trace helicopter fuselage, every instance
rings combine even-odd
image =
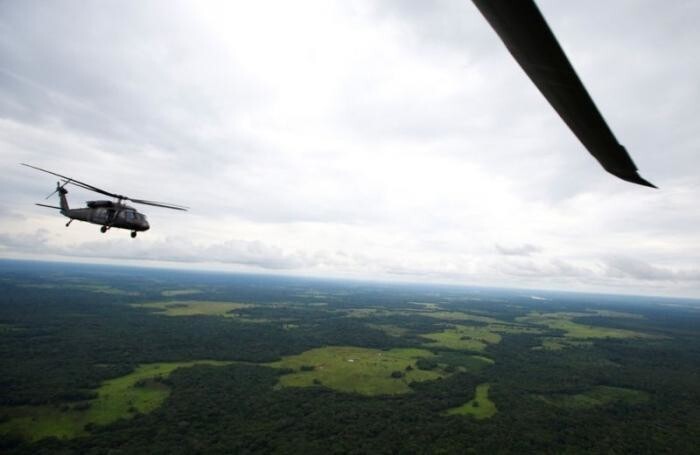
[[[102,226],[101,230],[103,233],[112,228],[118,228],[132,230],[132,237],[135,237],[137,232],[147,231],[150,227],[145,216],[132,207],[121,202],[117,202],[105,200],[87,202],[87,207],[81,208],[71,209],[66,198],[67,190],[61,187],[57,187],[57,191],[60,199],[60,213],[71,219],[66,226],[70,225],[73,220],[78,220]]]
[[[111,228],[116,228],[127,229],[136,232],[147,231],[150,227],[148,222],[145,216],[132,207],[124,204],[115,203],[111,201],[89,201],[86,208],[66,209],[62,209],[61,213],[72,220],[76,220],[83,221]]]

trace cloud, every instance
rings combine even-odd
[[[109,259],[136,261],[151,261],[185,263],[199,263],[203,262],[252,266],[272,270],[291,270],[316,266],[320,263],[320,257],[297,251],[288,251],[275,245],[268,245],[259,241],[249,241],[233,239],[218,243],[206,245],[196,244],[181,238],[172,238],[161,241],[142,243],[129,239],[94,240],[62,246],[50,241],[49,232],[43,228],[32,233],[17,236],[0,233],[0,251],[7,253],[24,253],[65,256],[69,257]]]
[[[595,272],[591,269],[559,258],[551,258],[538,260],[534,260],[521,258],[500,261],[495,267],[506,276],[523,277],[528,277],[546,279],[556,278],[575,279],[584,281],[595,276]]]
[[[50,234],[48,230],[41,228],[32,232],[22,233],[13,235],[5,233],[0,233],[0,250],[4,252],[41,253],[47,252],[49,243],[49,236]]]
[[[499,244],[495,244],[495,248],[500,254],[508,256],[529,256],[534,253],[542,252],[542,248],[535,245],[530,244],[526,244],[510,246],[504,246]]]
[[[547,0],[537,2],[618,139],[627,147],[645,177],[662,187],[658,192],[631,186],[604,173],[533,86],[473,5],[449,0],[424,1],[198,2],[153,1],[145,5],[128,2],[83,5],[71,2],[0,2],[0,117],[2,250],[43,256],[180,263],[184,266],[215,264],[331,275],[497,285],[700,294],[700,285],[693,278],[700,247],[697,166],[697,120],[700,116],[700,64],[692,57],[699,39],[700,4],[677,2],[660,9],[655,1],[572,3]],[[134,240],[97,233],[97,226],[63,227],[65,220],[32,205],[54,189],[55,179],[18,166],[19,161],[32,163],[121,194],[191,206],[187,214],[145,207],[153,229]],[[74,187],[69,196],[72,208],[98,196]],[[643,264],[627,264],[611,258],[638,258]]]
[[[700,269],[696,268],[692,269],[681,270],[667,267],[656,266],[648,263],[641,260],[627,257],[611,257],[604,261],[606,269],[605,274],[609,277],[617,279],[625,279],[629,278],[642,281],[659,281],[682,282],[700,282]]]

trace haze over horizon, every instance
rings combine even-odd
[[[0,140],[1,151],[0,257],[169,266],[184,268],[594,292],[700,297],[700,231],[697,120],[700,116],[700,63],[691,58],[700,39],[700,3],[681,0],[660,6],[651,0],[576,3],[541,0],[537,3],[618,140],[627,148],[643,175],[661,188],[656,191],[623,182],[602,171],[533,86],[471,2],[461,1],[266,2],[238,4],[211,2],[3,2],[0,6]],[[121,194],[190,206],[185,214],[152,207],[136,207],[148,215],[152,229],[132,240],[124,230],[100,234],[98,226],[77,222],[65,229],[66,219],[51,210],[33,206],[55,188],[55,178],[17,165],[25,161]],[[69,186],[68,201],[76,207],[102,196]]]

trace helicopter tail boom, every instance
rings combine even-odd
[[[57,184],[56,192],[59,194],[60,202],[60,207],[61,213],[66,214],[68,213],[70,209],[68,203],[66,196],[66,194],[69,192],[64,188],[67,183],[61,186],[59,181]]]

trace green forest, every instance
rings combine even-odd
[[[0,260],[0,452],[11,454],[67,453],[575,453],[696,453],[700,443],[700,302],[691,300],[471,287],[396,284]]]

